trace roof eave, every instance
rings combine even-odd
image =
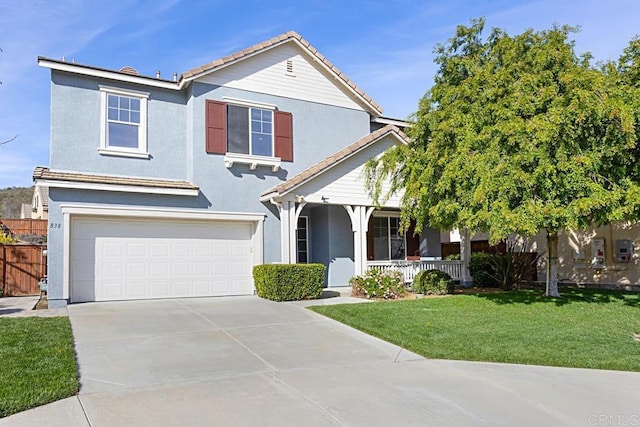
[[[61,71],[95,77],[103,78],[131,83],[148,86],[172,90],[182,90],[181,82],[178,82],[145,76],[137,76],[106,69],[84,65],[59,61],[39,56],[38,59],[38,65],[52,70]]]

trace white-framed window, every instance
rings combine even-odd
[[[227,153],[242,154],[253,156],[274,157],[273,118],[273,111],[268,109],[229,104],[227,107]]]
[[[309,240],[309,218],[306,216],[299,216],[297,224],[297,263],[307,263],[310,261]]]
[[[397,216],[373,216],[373,238],[374,260],[404,260],[406,257],[406,242],[405,233],[400,233],[400,218]]]
[[[149,158],[147,146],[147,102],[149,93],[104,86],[100,86],[101,98],[101,138],[99,150],[100,154],[144,158]]]

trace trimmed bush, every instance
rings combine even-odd
[[[478,252],[471,255],[469,262],[469,267],[470,273],[473,279],[473,285],[481,287],[496,287],[500,286],[493,276],[494,268],[494,255],[486,253]]]
[[[322,264],[266,264],[253,267],[253,274],[256,291],[259,297],[275,301],[288,301],[318,298],[322,293],[326,267]]]
[[[415,293],[422,293],[426,295],[441,295],[453,293],[455,282],[448,273],[435,269],[425,270],[420,272],[416,275],[412,286]]]
[[[402,273],[394,270],[384,271],[370,269],[364,275],[352,277],[349,282],[352,288],[352,296],[369,298],[395,299],[406,294],[406,289],[404,283],[404,278]]]

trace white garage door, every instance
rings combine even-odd
[[[253,261],[251,246],[252,224],[243,222],[179,221],[137,220],[101,218],[73,218],[72,222],[70,255],[71,302],[142,299],[178,297],[213,296],[253,294],[253,287],[251,278]]]

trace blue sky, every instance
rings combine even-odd
[[[0,146],[0,188],[32,185],[31,175],[35,166],[47,166],[49,161],[49,70],[37,66],[36,56],[73,59],[78,63],[114,69],[129,65],[146,75],[154,75],[158,69],[167,78],[272,37],[289,30],[296,30],[383,107],[386,116],[405,118],[416,109],[418,100],[432,84],[435,69],[432,52],[435,44],[450,38],[457,24],[468,24],[470,19],[485,16],[488,27],[501,27],[513,35],[529,28],[546,29],[555,24],[581,25],[581,32],[574,36],[578,53],[591,51],[597,60],[617,59],[631,38],[640,32],[640,2],[636,0],[510,0],[353,1],[315,0],[289,2],[145,0],[0,0],[0,82],[0,142],[18,135],[14,141]]]

